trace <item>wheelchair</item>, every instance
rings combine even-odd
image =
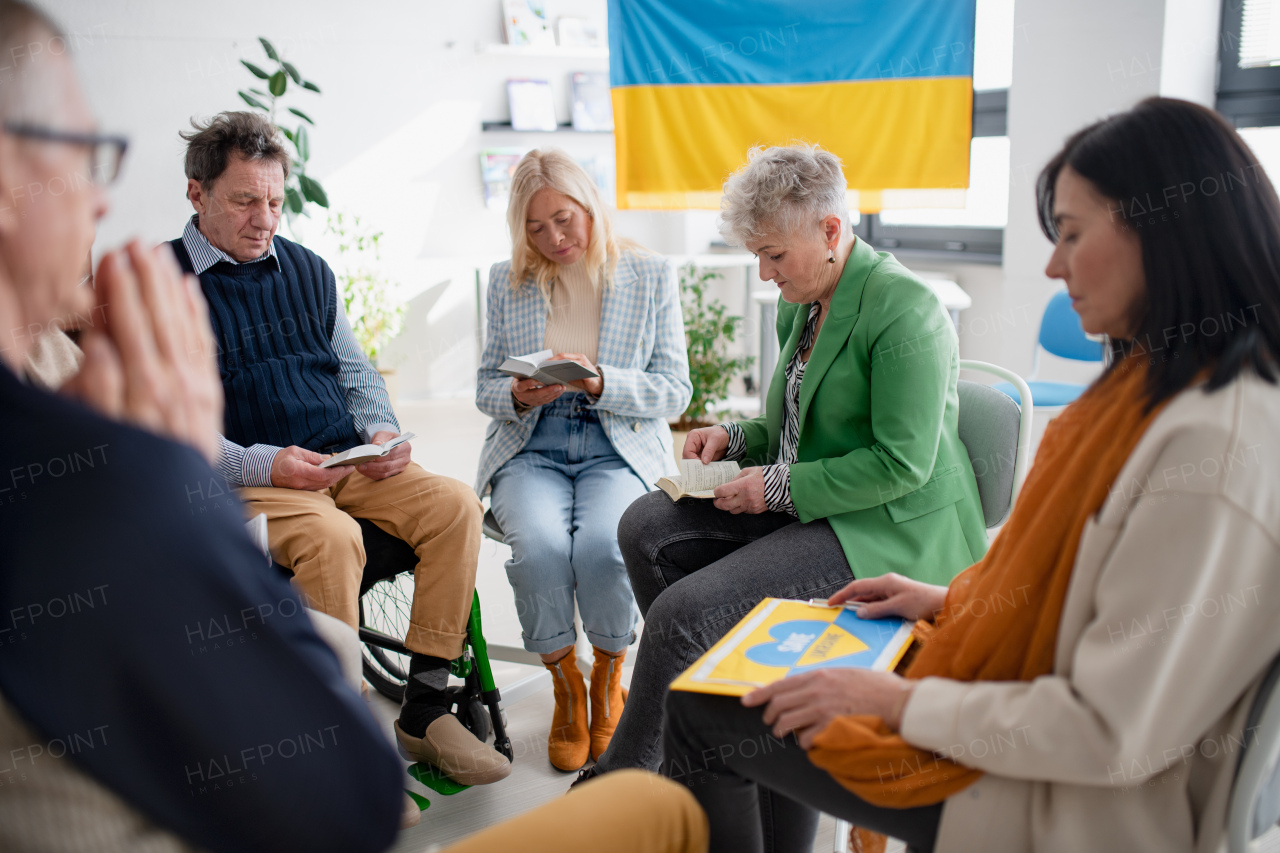
[[[366,559],[360,590],[359,638],[363,646],[363,676],[379,693],[398,703],[402,701],[408,678],[410,652],[401,639],[409,628],[413,594],[413,574],[418,561],[412,547],[365,519],[356,519],[362,530]],[[493,733],[495,750],[513,761],[513,747],[506,732],[500,692],[493,679],[488,648],[482,629],[479,596],[474,594],[467,629],[467,643],[462,656],[451,662],[450,672],[463,683],[446,688],[452,700],[451,711],[467,729],[483,742]],[[290,571],[276,563],[276,568],[288,577]]]

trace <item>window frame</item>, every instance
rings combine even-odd
[[[1245,69],[1239,68],[1239,53],[1242,40],[1243,0],[1222,3],[1219,38],[1218,75],[1214,108],[1238,127],[1259,127],[1280,125],[1280,66]]]

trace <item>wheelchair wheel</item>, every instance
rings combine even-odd
[[[461,723],[481,742],[486,742],[492,731],[492,727],[487,708],[478,696],[472,696],[463,699],[459,704],[456,715]]]
[[[360,624],[392,637],[403,637],[409,628],[413,591],[413,575],[407,574],[379,580],[360,598]],[[366,643],[363,647],[362,665],[364,677],[380,693],[396,702],[402,701],[409,670],[409,656]]]

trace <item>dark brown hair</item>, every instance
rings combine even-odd
[[[290,170],[290,157],[282,142],[278,130],[264,117],[256,113],[245,111],[227,111],[217,115],[202,125],[192,118],[193,131],[179,133],[188,144],[185,157],[185,173],[188,178],[197,180],[207,190],[225,170],[233,152],[248,160],[269,159],[280,163],[286,178]]]
[[[1053,218],[1057,177],[1068,166],[1108,199],[1113,215],[1139,236],[1147,291],[1147,309],[1133,340],[1111,342],[1114,367],[1125,354],[1140,353],[1150,361],[1146,404],[1151,408],[1185,388],[1205,369],[1209,370],[1208,391],[1222,388],[1247,368],[1274,384],[1280,350],[1280,200],[1257,158],[1228,121],[1207,108],[1181,100],[1152,97],[1128,111],[1097,122],[1075,133],[1042,171],[1036,184],[1040,228],[1056,244],[1059,235]]]

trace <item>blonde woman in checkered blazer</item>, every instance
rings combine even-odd
[[[563,771],[575,771],[607,749],[626,697],[620,686],[620,670],[627,646],[634,642],[638,612],[617,540],[618,519],[663,474],[676,471],[667,419],[685,411],[691,392],[678,286],[670,265],[662,258],[616,237],[609,214],[588,174],[562,151],[532,150],[515,168],[508,217],[513,246],[512,260],[494,265],[490,275],[486,340],[478,376],[477,407],[491,416],[475,488],[481,497],[491,493],[491,507],[513,553],[505,568],[514,591],[526,649],[539,654],[553,676],[556,705],[547,747],[552,764]],[[547,349],[592,368],[600,376],[565,386],[513,379],[496,370],[506,357]],[[573,620],[575,596],[586,634],[595,649],[589,694],[572,652],[576,638]]]

